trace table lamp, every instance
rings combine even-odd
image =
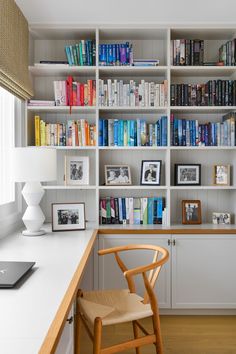
[[[12,170],[12,174],[14,182],[26,182],[22,192],[22,194],[27,204],[27,208],[22,219],[27,229],[21,233],[26,236],[37,236],[45,234],[45,231],[40,228],[46,219],[39,205],[40,202],[45,192],[40,182],[53,181],[57,179],[57,172],[56,149],[52,148],[38,147],[21,147],[19,148],[14,148],[12,162],[13,160]]]

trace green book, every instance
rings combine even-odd
[[[111,224],[111,210],[110,197],[106,197],[106,222],[107,224]]]

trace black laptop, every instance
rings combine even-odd
[[[13,288],[16,284],[25,274],[29,272],[31,268],[35,265],[35,262],[26,262],[6,261],[0,261],[0,288]]]

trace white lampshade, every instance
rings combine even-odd
[[[15,182],[40,182],[53,181],[57,179],[57,168],[56,149],[52,148],[47,148],[41,147],[37,148],[33,147],[21,147],[19,148],[14,148],[13,152],[12,177]]]

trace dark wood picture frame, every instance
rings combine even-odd
[[[162,160],[142,160],[141,169],[140,181],[140,185],[148,185],[152,186],[157,185],[161,185],[161,176],[162,164]],[[143,171],[145,163],[154,164],[159,164],[159,169],[158,182],[151,182],[143,181]]]
[[[85,203],[83,202],[66,202],[64,203],[52,203],[51,206],[52,225],[52,230],[53,232],[70,231],[74,231],[85,230],[86,228],[85,208]],[[83,216],[82,214],[83,219],[82,223],[82,227],[76,227],[79,224],[64,224],[65,226],[71,225],[76,226],[74,227],[76,228],[68,227],[70,228],[65,228],[61,227],[61,228],[56,227],[56,225],[60,225],[57,223],[55,223],[55,221],[54,210],[55,206],[59,206],[60,204],[62,207],[68,205],[82,205],[83,207],[82,212],[83,210]],[[59,226],[63,225],[63,224],[59,224],[61,225]]]
[[[202,223],[201,210],[201,201],[199,200],[182,200],[182,224],[200,224]],[[196,204],[198,205],[197,210],[197,219],[195,220],[190,220],[193,218],[194,210],[190,210],[189,212],[189,216],[187,215],[186,210],[186,204]]]
[[[175,164],[174,177],[174,182],[175,186],[200,186],[201,184],[201,164],[193,164],[189,163],[191,164]],[[198,172],[199,179],[197,183],[192,183],[188,181],[185,184],[184,180],[183,183],[179,183],[179,178],[178,170],[180,166],[187,167],[194,167],[198,168],[199,171]]]

